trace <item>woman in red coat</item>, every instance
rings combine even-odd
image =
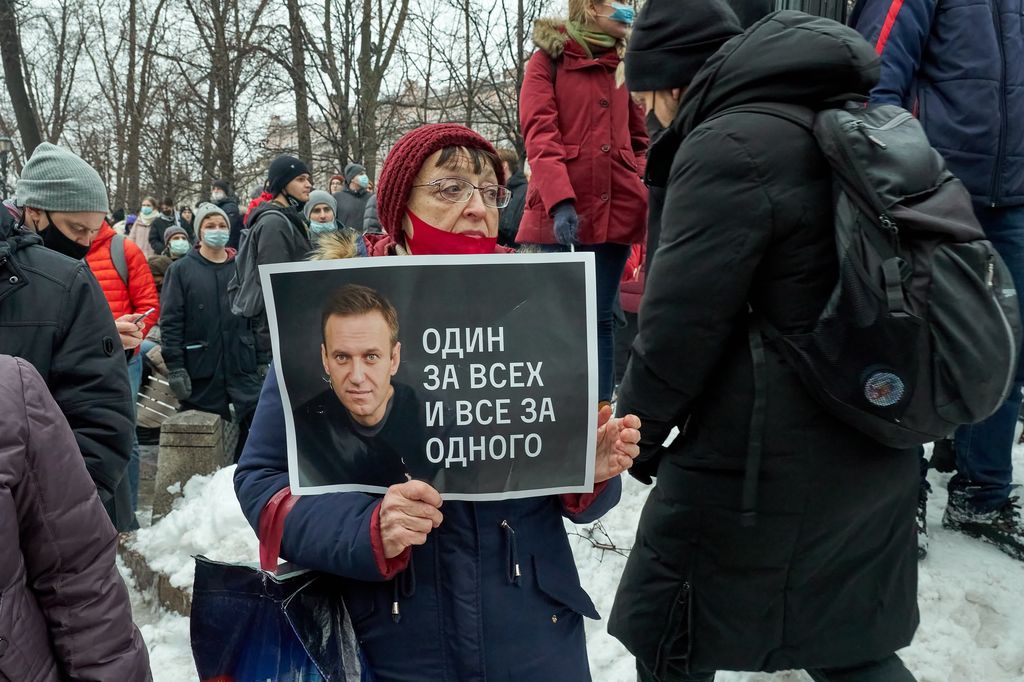
[[[633,11],[628,5],[600,0],[570,0],[568,21],[542,19],[535,23],[534,40],[538,48],[528,63],[520,98],[520,118],[532,177],[516,242],[539,244],[544,251],[585,250],[595,253],[597,281],[599,400],[608,401],[612,394],[614,301],[630,245],[642,240],[647,210],[647,192],[641,179],[648,141],[643,114],[617,76]]]

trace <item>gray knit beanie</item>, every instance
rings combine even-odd
[[[106,188],[97,171],[79,157],[66,149],[49,143],[40,143],[24,166],[16,191],[17,205],[55,212],[110,212]]]
[[[230,228],[231,223],[226,213],[221,208],[211,203],[205,202],[199,204],[194,211],[194,219],[193,223],[197,238],[201,238],[201,227],[204,219],[212,215],[219,215],[223,217],[227,226]]]
[[[337,202],[333,195],[323,190],[315,190],[310,193],[309,198],[305,203],[303,211],[307,221],[309,221],[311,212],[318,204],[327,204],[336,215],[337,211]]]
[[[186,230],[177,225],[173,225],[165,229],[163,235],[163,240],[165,244],[169,243],[172,237],[179,234],[185,236],[188,240],[188,234]]]

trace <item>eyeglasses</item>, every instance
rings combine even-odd
[[[511,192],[503,186],[494,184],[481,186],[476,186],[463,178],[441,178],[424,184],[413,185],[414,188],[433,187],[438,196],[452,203],[467,203],[471,198],[474,190],[478,190],[485,206],[495,208],[506,208],[511,200]]]

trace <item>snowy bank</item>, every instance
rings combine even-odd
[[[140,529],[130,547],[144,557],[151,568],[168,576],[172,585],[191,592],[194,576],[194,555],[203,555],[214,560],[228,562],[259,562],[258,540],[242,513],[232,483],[235,466],[229,466],[210,475],[194,477],[185,484],[182,497],[175,501],[172,511],[149,528]]]

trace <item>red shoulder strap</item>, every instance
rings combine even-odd
[[[285,487],[272,496],[262,511],[259,519],[260,565],[263,570],[276,572],[280,553],[280,547],[283,535],[285,519],[299,498],[292,495],[289,488]]]

